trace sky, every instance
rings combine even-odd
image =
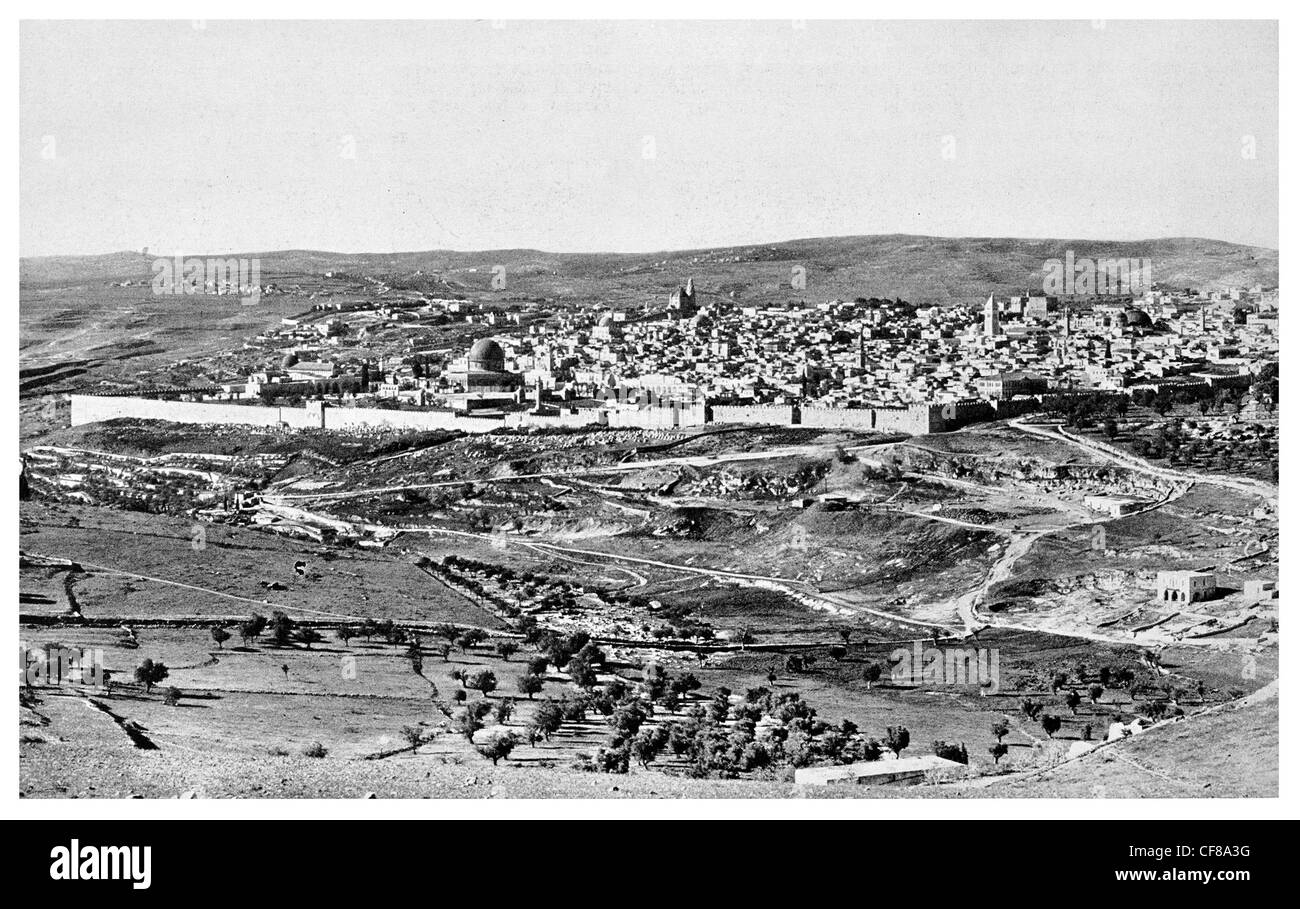
[[[883,233],[1114,240],[1196,236],[1276,248],[1278,233],[1278,39],[1273,22],[790,22],[183,22],[24,22],[20,27],[20,255],[85,254],[148,248],[157,255],[307,249],[360,252],[531,247],[550,251],[633,252],[772,242],[793,238]]]

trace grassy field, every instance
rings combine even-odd
[[[413,558],[399,554],[324,548],[247,528],[186,522],[180,519],[111,510],[24,504],[21,543],[23,550],[79,562],[86,572],[77,576],[72,586],[83,616],[90,618],[141,616],[158,618],[242,616],[279,607],[296,616],[333,620],[391,619],[397,622],[448,622],[499,628],[499,619],[417,570]],[[50,599],[50,603],[31,603],[33,613],[58,613],[64,606],[50,587],[62,588],[47,569],[23,569],[22,588]],[[202,531],[202,549],[195,549],[196,528]],[[294,570],[297,562],[306,562],[303,575]]]
[[[1276,798],[1279,793],[1279,761],[1278,704],[1276,696],[1238,709],[1228,709],[1148,732],[1084,757],[1032,779],[1014,780],[979,791],[983,797],[1062,798]]]
[[[636,768],[628,775],[592,774],[570,769],[576,758],[599,747],[610,734],[598,716],[566,727],[549,742],[521,746],[497,768],[477,753],[465,738],[448,730],[430,695],[448,696],[458,688],[452,670],[492,669],[502,682],[492,701],[508,698],[523,655],[506,662],[485,647],[425,659],[423,676],[415,675],[400,646],[354,640],[347,646],[330,639],[308,651],[300,647],[215,648],[203,629],[140,629],[138,648],[123,648],[120,635],[103,629],[26,629],[24,642],[103,650],[105,667],[124,680],[145,656],[171,667],[164,683],[183,690],[179,706],[125,682],[111,694],[36,687],[34,703],[22,710],[20,792],[27,797],[108,796],[329,796],[540,797],[581,795],[779,797],[885,794],[868,787],[818,791],[794,787],[783,773],[765,780],[699,781]],[[1075,660],[1132,660],[1131,652],[1103,652],[1076,641],[1020,634],[985,642],[1001,648],[1005,690],[983,698],[973,686],[867,687],[859,675],[864,661],[889,657],[879,645],[854,646],[843,662],[824,660],[811,673],[781,673],[776,690],[797,690],[829,721],[849,718],[874,735],[889,725],[906,725],[912,733],[911,753],[927,753],[934,738],[968,744],[974,770],[992,773],[990,723],[1005,716],[1011,718],[1010,752],[997,769],[1010,774],[982,794],[1035,797],[1062,795],[1263,795],[1276,788],[1276,701],[1182,722],[1028,779],[1022,773],[1042,766],[1047,750],[1078,741],[1083,722],[1101,723],[1126,697],[1112,692],[1072,717],[1055,695],[1033,686],[1042,673]],[[772,655],[750,654],[709,661],[695,668],[702,696],[723,685],[736,690],[764,684]],[[1039,699],[1066,721],[1052,746],[1038,727],[1017,715],[1017,704],[1025,695]],[[888,788],[888,794],[961,797],[977,794],[959,785]],[[521,731],[537,703],[517,696],[508,728]],[[574,690],[567,677],[549,675],[542,696],[559,696]],[[401,730],[408,725],[423,728],[429,743],[407,751]],[[155,749],[133,747],[120,723],[130,723]],[[307,758],[302,751],[316,741],[327,747],[323,758]],[[1215,764],[1230,758],[1234,776],[1225,778]],[[684,708],[671,715],[658,710],[653,723],[680,717]],[[613,666],[612,670],[635,678],[632,668]]]
[[[20,504],[23,640],[100,649],[119,684],[113,692],[36,689],[23,711],[21,789],[25,796],[113,795],[594,795],[877,796],[880,789],[800,791],[788,766],[731,781],[685,779],[681,760],[663,756],[652,769],[608,776],[575,769],[611,737],[600,715],[567,724],[551,740],[520,746],[497,768],[447,724],[446,701],[463,689],[451,672],[491,670],[500,682],[491,704],[513,695],[526,652],[507,662],[487,643],[443,658],[430,648],[432,624],[451,623],[511,635],[509,605],[543,608],[546,622],[603,636],[612,660],[601,677],[638,681],[647,658],[698,676],[699,691],[671,714],[659,707],[651,724],[683,719],[724,687],[736,696],[761,686],[799,695],[828,723],[848,720],[877,740],[893,725],[910,729],[908,755],[927,754],[937,740],[966,746],[974,779],[886,792],[964,798],[989,787],[1032,797],[1081,784],[1085,768],[1108,793],[1129,793],[1142,777],[1179,779],[1153,791],[1190,791],[1212,773],[1212,762],[1191,762],[1183,780],[1170,753],[1236,745],[1213,715],[1194,715],[1266,686],[1277,677],[1276,601],[1245,609],[1237,590],[1246,577],[1275,576],[1275,549],[1255,554],[1260,538],[1275,542],[1275,525],[1254,516],[1254,497],[1197,486],[1150,513],[1110,521],[1081,506],[1093,463],[1000,426],[885,446],[913,450],[925,476],[883,472],[845,454],[842,435],[749,432],[686,440],[664,452],[639,450],[664,441],[629,432],[430,440],[410,446],[391,438],[321,439],[341,464],[300,461],[275,491],[306,495],[303,507],[354,524],[329,544],[278,535],[256,523],[267,511],[145,512],[40,499]],[[1135,633],[1162,617],[1149,603],[1153,567],[1217,566],[1225,592],[1166,626],[1219,632],[1209,639],[1165,637],[1160,669],[1145,667]],[[889,664],[916,638],[929,642],[938,625],[941,646],[995,650],[1001,671],[995,690],[971,680],[889,678]],[[278,609],[324,633],[314,645],[214,644],[209,627]],[[1064,755],[1172,696],[1191,719],[1051,769]],[[453,557],[514,569],[519,585],[494,588],[504,605],[439,580],[419,566]],[[85,442],[139,452],[182,451],[203,439],[144,426],[86,429]],[[335,636],[335,626],[368,619],[418,628],[427,649],[419,676],[400,644]],[[1231,751],[1240,773],[1221,780],[1222,794],[1275,789],[1276,764],[1265,743]],[[1008,624],[961,640],[958,603],[987,587],[977,618]],[[651,638],[651,622],[704,622],[718,636],[706,645],[673,628],[670,646]],[[162,689],[146,692],[129,683],[135,667],[147,657],[170,668]],[[617,472],[605,469],[637,448],[639,457],[711,457]],[[1135,682],[1108,686],[1095,703],[1086,694],[1105,668],[1133,671]],[[518,697],[507,728],[522,733],[537,705]],[[551,669],[543,696],[577,695],[571,679]],[[994,763],[991,725],[1006,717],[1008,755]],[[455,486],[346,496],[338,493],[440,482],[451,476]],[[992,469],[975,483],[946,472],[959,460]],[[558,580],[584,588],[556,606],[543,603]],[[1062,723],[1051,735],[1022,709],[1025,700]],[[210,443],[250,452],[262,441],[237,435]],[[372,522],[406,527],[380,547]],[[119,459],[105,459],[102,471],[143,470]],[[600,474],[565,475],[565,463],[600,468]],[[849,504],[808,501],[824,491],[846,497]],[[492,482],[543,468],[556,476]],[[884,678],[868,685],[863,669],[882,665]],[[163,703],[167,685],[181,690],[179,705]],[[424,736],[418,748],[405,747],[404,729]],[[1083,474],[1052,477],[1061,463]],[[325,757],[304,754],[319,742]]]

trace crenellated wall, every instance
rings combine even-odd
[[[797,424],[797,411],[793,405],[721,405],[710,407],[709,423],[750,423],[788,426]]]
[[[324,411],[324,428],[341,430],[352,429],[387,428],[416,431],[438,429],[455,430],[473,433],[487,432],[506,425],[502,418],[484,417],[480,418],[460,416],[450,411],[403,411],[374,408],[326,407]]]
[[[882,428],[878,425],[880,410],[869,408],[835,408],[806,406],[799,409],[799,424],[807,427],[872,431]]]
[[[607,411],[607,426],[623,428],[669,429],[673,428],[703,425],[706,421],[706,413],[704,403],[700,402],[693,404],[651,406],[636,408],[612,408]]]
[[[365,408],[332,408],[322,406],[322,402],[310,401],[303,407],[279,407],[158,400],[146,398],[71,395],[71,426],[120,418],[160,420],[177,423],[276,426],[300,429],[312,428],[341,429],[390,428],[402,430],[421,430],[444,429],[478,433],[490,431],[505,425],[501,419],[463,417],[448,411],[401,411]]]
[[[666,429],[715,423],[724,424],[751,424],[921,434],[950,431],[975,422],[1007,416],[986,402],[979,401],[887,408],[835,408],[786,405],[717,406],[707,409],[701,404],[673,407],[659,407],[561,410],[557,415],[540,415],[518,412],[503,416],[476,418],[439,410],[410,411],[328,406],[319,401],[308,401],[303,408],[190,402],[114,396],[71,395],[71,424],[75,425],[121,418],[148,419],[191,424],[222,424],[358,430],[386,428],[402,431],[447,430],[481,433],[502,427],[578,427],[595,424],[621,428]]]
[[[121,418],[145,419],[184,423],[215,423],[275,426],[285,423],[296,426],[306,426],[308,415],[305,409],[161,400],[146,398],[74,395],[70,396],[72,426]],[[284,415],[286,410],[292,410],[292,414]]]

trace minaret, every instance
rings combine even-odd
[[[985,305],[984,322],[984,334],[990,337],[999,336],[1001,332],[998,311],[993,295],[991,293]]]
[[[865,352],[865,326],[860,326],[859,338],[858,365],[859,369],[865,372],[866,363]]]

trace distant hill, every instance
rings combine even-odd
[[[668,294],[689,276],[703,293],[758,303],[792,299],[815,301],[863,296],[900,297],[918,303],[976,302],[991,293],[1009,293],[1042,287],[1043,263],[1073,250],[1077,258],[1150,258],[1155,282],[1176,287],[1278,286],[1278,251],[1192,237],[1122,242],[1060,239],[950,238],[903,235],[878,235],[794,240],[779,243],[637,254],[555,253],[524,249],[466,252],[443,250],[389,254],[348,254],[301,250],[230,254],[222,257],[260,258],[263,281],[285,281],[332,272],[394,280],[436,293],[473,295],[476,299],[544,298],[565,301],[637,305],[653,295]],[[151,258],[139,253],[115,253],[106,255],[37,257],[20,260],[20,284],[35,287],[149,278]],[[803,268],[807,287],[800,292],[790,285],[795,268]],[[494,274],[505,274],[505,289],[492,289]]]

